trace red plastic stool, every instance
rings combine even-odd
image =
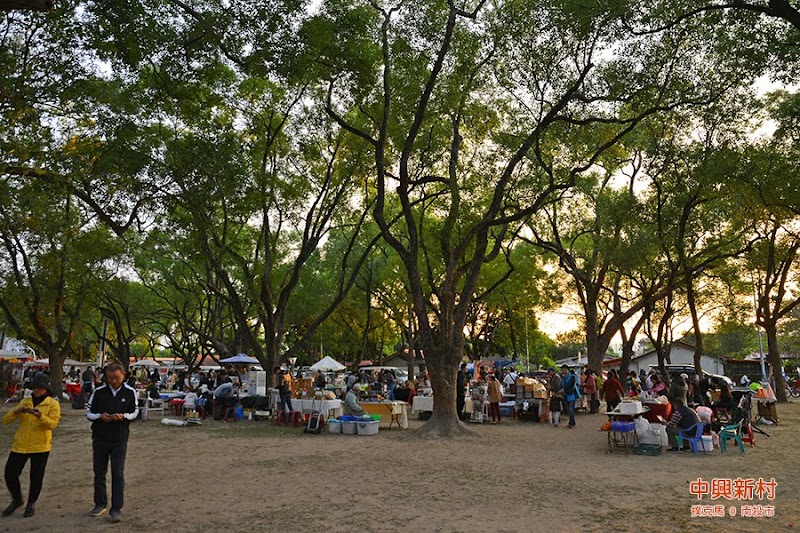
[[[291,414],[291,425],[294,427],[298,427],[304,425],[303,420],[303,415],[301,412],[297,411],[292,411]]]

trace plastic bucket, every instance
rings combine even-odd
[[[357,434],[357,422],[348,420],[342,420],[342,433],[348,435],[353,435]]]
[[[380,423],[377,421],[372,421],[368,422],[357,422],[358,429],[357,430],[358,435],[363,436],[377,435],[378,433]]]
[[[713,452],[713,437],[710,435],[703,435],[701,441],[701,446],[699,447],[699,451],[708,452]]]
[[[341,420],[335,419],[330,419],[327,421],[328,429],[329,434],[342,434],[342,429],[343,424]]]
[[[244,414],[242,406],[237,406],[235,409],[235,416],[236,420],[242,420],[244,416]]]

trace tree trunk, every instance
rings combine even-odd
[[[686,279],[687,301],[690,310],[695,340],[695,344],[694,361],[695,371],[698,376],[702,376],[701,358],[704,352],[702,333],[700,328],[699,315],[696,302],[693,281],[690,274]]]
[[[634,352],[635,336],[625,340],[622,345],[622,356],[620,364],[620,381],[625,389],[627,386],[627,380],[625,379],[629,371],[630,363],[632,359]]]
[[[433,390],[435,391],[433,413],[429,421],[414,434],[419,437],[432,439],[476,435],[464,423],[459,420],[456,410],[456,393],[457,375],[463,347],[463,334],[460,346],[457,340],[447,343],[441,333],[430,331],[420,331],[420,343],[424,352]]]
[[[768,352],[767,359],[772,370],[775,386],[775,394],[779,402],[787,402],[785,383],[783,376],[783,366],[780,354],[777,337],[777,324],[773,323],[768,323],[763,326],[766,332],[768,347]]]
[[[63,364],[66,356],[57,352],[48,354],[49,368],[49,373],[52,391],[53,396],[59,400],[62,400],[62,383],[64,375],[63,370]]]

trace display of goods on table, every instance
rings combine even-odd
[[[314,387],[312,379],[308,378],[309,379],[296,379],[292,380],[291,385],[291,393],[293,398],[298,398],[307,397],[312,398],[314,395]]]
[[[645,404],[648,407],[649,411],[643,414],[643,417],[652,423],[668,421],[672,415],[672,405],[669,403],[660,403],[652,401],[645,402]]]
[[[517,398],[547,398],[548,394],[545,385],[538,380],[533,378],[521,377],[515,381],[515,390]]]

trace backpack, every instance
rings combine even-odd
[[[73,399],[72,406],[73,409],[84,409],[86,405],[87,400],[87,396],[85,392],[77,393]]]

